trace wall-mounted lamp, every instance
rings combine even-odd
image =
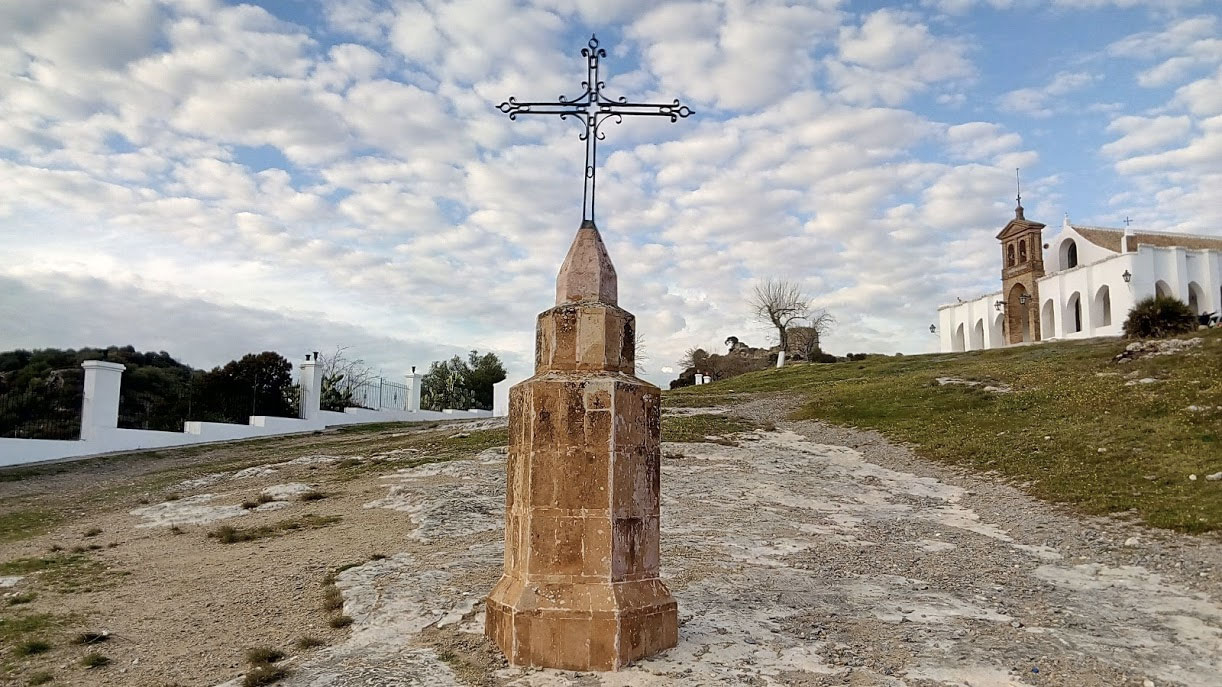
[[[938,327],[934,324],[930,324],[929,329],[930,333],[936,333]]]
[[[1019,301],[1021,305],[1026,305],[1030,299],[1029,295],[1024,293],[1019,296]]]
[[[994,303],[995,309],[1000,312],[1006,304],[1006,302],[999,300]]]
[[[1121,276],[1125,283],[1130,283],[1132,278],[1132,274],[1126,269]]]

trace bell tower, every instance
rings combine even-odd
[[[1014,216],[996,237],[1000,241],[1002,253],[1002,296],[1005,316],[1003,322],[1005,343],[1010,344],[1037,341],[1041,339],[1038,286],[1037,281],[1045,275],[1042,244],[1042,230],[1046,225],[1025,219],[1019,191]]]

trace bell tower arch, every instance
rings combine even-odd
[[[1037,341],[1041,339],[1038,280],[1045,275],[1042,245],[1042,231],[1044,224],[1026,220],[1019,195],[1014,218],[1008,222],[996,238],[1000,241],[1002,254],[1002,289],[1005,311],[1005,325],[1004,340],[1009,344]]]

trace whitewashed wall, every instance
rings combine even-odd
[[[419,409],[420,374],[408,374],[409,394],[408,407],[415,410],[376,410],[349,408],[342,412],[320,410],[321,371],[314,361],[306,361],[300,367],[300,383],[303,390],[303,419],[263,416],[251,416],[247,425],[191,421],[184,423],[184,432],[123,429],[117,427],[122,365],[99,361],[86,361],[83,365],[85,373],[81,440],[74,441],[0,438],[0,467],[128,451],[152,449],[318,431],[330,426],[380,422],[406,422],[451,420],[492,416],[491,411],[447,409],[439,412]]]
[[[1197,314],[1222,312],[1222,252],[1218,251],[1140,245],[1136,252],[1120,254],[1105,250],[1087,251],[1082,250],[1083,239],[1079,239],[1079,266],[1050,273],[1038,281],[1042,340],[1073,339],[1121,335],[1125,318],[1136,302],[1154,295],[1161,289],[1185,303],[1194,303]],[[970,301],[942,306],[938,311],[940,351],[947,352],[1004,346],[999,316],[992,304],[1002,296],[997,292]],[[1074,302],[1081,304],[1080,328],[1074,314]],[[987,323],[982,340],[975,326],[982,320]],[[1132,280],[1126,283],[1122,277],[1127,270]],[[1072,238],[1070,227],[1060,236]],[[1050,244],[1049,252],[1054,253],[1055,244]]]

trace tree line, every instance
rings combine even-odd
[[[49,417],[74,417],[78,426],[84,374],[81,363],[90,359],[119,363],[126,367],[120,389],[119,427],[180,432],[185,419],[246,424],[251,414],[296,417],[298,413],[298,387],[293,379],[293,364],[276,352],[251,353],[210,370],[195,369],[176,360],[167,352],[139,352],[131,345],[102,348],[16,350],[0,352],[0,436],[28,436]]]
[[[246,424],[251,415],[299,417],[300,389],[295,380],[293,363],[274,351],[251,353],[209,370],[197,369],[178,361],[167,352],[139,352],[131,345],[101,348],[13,350],[0,352],[0,436],[32,438],[76,438],[79,428],[84,372],[80,363],[91,359],[124,364],[125,369],[120,390],[119,427],[181,432],[185,420]],[[457,356],[447,361],[435,361],[422,379],[422,408],[438,410],[445,408],[492,408],[493,384],[505,378],[505,369],[496,354],[471,351],[466,361]],[[318,357],[323,365],[321,406],[325,409],[341,411],[362,401],[352,393],[362,385],[377,382],[377,376],[362,360],[350,358],[343,347],[332,354]]]

